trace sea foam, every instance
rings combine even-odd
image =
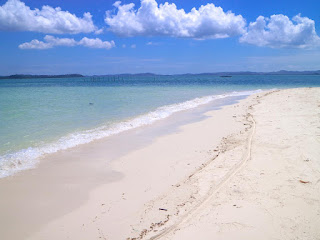
[[[103,126],[89,130],[78,132],[64,136],[55,142],[38,147],[32,147],[20,150],[21,151],[0,156],[0,178],[6,177],[14,174],[20,171],[32,168],[36,166],[40,159],[46,155],[71,148],[79,145],[89,143],[93,141],[120,133],[135,128],[151,124],[158,120],[166,118],[175,113],[178,112],[194,108],[211,102],[215,100],[229,97],[242,96],[247,96],[262,91],[260,90],[256,90],[252,91],[247,91],[235,92],[218,95],[213,95],[196,98],[191,100],[175,104],[167,105],[158,108],[153,111],[147,113],[109,126]]]

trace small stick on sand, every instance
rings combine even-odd
[[[299,180],[300,182],[306,184],[307,183],[311,183],[308,181]]]

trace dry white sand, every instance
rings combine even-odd
[[[206,112],[206,119],[180,127],[178,131],[157,138],[149,144],[137,145],[135,135],[125,135],[113,138],[113,143],[102,141],[54,155],[37,168],[0,181],[0,191],[2,195],[0,201],[0,239],[124,239],[129,238],[136,239],[319,239],[320,231],[320,88],[306,88],[284,90],[258,94],[221,110]],[[127,136],[126,146],[131,143],[137,147],[122,152],[127,154],[111,154],[106,147],[112,147],[114,143],[118,144]],[[105,164],[108,158],[114,159],[110,166]],[[32,184],[37,187],[30,190]],[[143,130],[137,128],[136,133]],[[25,198],[17,202],[17,198]]]
[[[295,89],[279,91],[256,99],[253,108],[248,111],[253,115],[254,129],[252,129],[252,140],[248,144],[251,148],[251,155],[240,167],[232,177],[221,183],[216,191],[202,202],[198,208],[193,210],[161,235],[162,239],[280,239],[298,239],[311,240],[320,239],[320,89]],[[233,159],[232,155],[235,150],[230,150],[228,160]],[[198,178],[203,178],[201,173]]]

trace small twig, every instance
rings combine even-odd
[[[167,211],[167,209],[162,208],[158,208],[160,209],[158,210]]]
[[[311,183],[308,181],[299,180],[300,182],[306,184],[307,183]]]

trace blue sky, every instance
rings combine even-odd
[[[320,70],[320,0],[265,1],[241,0],[183,1],[127,0],[120,2],[105,0],[84,1],[60,0],[0,0],[0,76],[18,73],[33,74],[63,74],[67,73],[96,74],[111,74],[149,72],[165,74],[228,71],[261,71],[294,70]]]

